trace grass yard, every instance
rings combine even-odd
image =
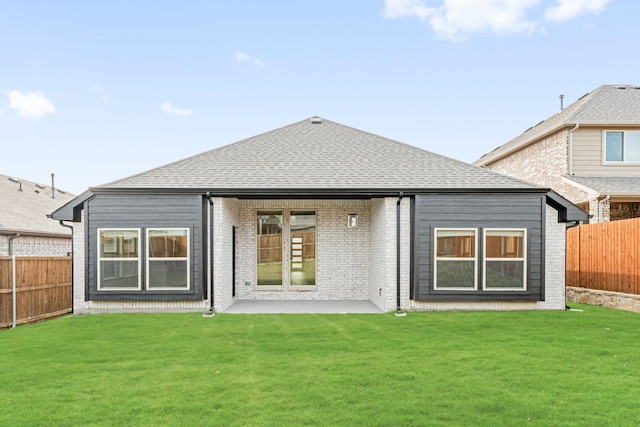
[[[397,319],[393,314],[373,315],[223,315],[205,319],[198,314],[158,314],[71,316],[0,332],[0,426],[153,426],[164,425],[195,426],[286,426],[307,425],[374,426],[445,425],[468,426],[524,425],[541,426],[627,426],[640,425],[640,314],[572,304],[584,312],[489,312],[412,313]]]

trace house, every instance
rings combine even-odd
[[[225,310],[240,300],[369,301],[382,310],[521,309],[564,309],[564,250],[566,222],[586,219],[586,214],[560,196],[544,188],[317,117],[312,118],[92,189],[54,212],[52,217],[74,227],[74,312]]]
[[[47,218],[47,214],[74,199],[74,195],[52,187],[0,174],[0,256],[67,256],[71,254],[72,249],[70,228],[62,228],[57,222]]]
[[[582,97],[566,108],[477,160],[473,164],[490,170],[516,177],[554,190],[589,213],[592,222],[598,222],[640,217],[640,86],[603,85]]]

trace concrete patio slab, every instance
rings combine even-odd
[[[325,314],[377,314],[384,312],[371,302],[367,300],[350,300],[331,301],[309,300],[239,300],[222,312],[224,313],[241,314],[308,314],[312,313]]]

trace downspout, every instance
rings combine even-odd
[[[214,207],[210,192],[206,192],[206,196],[209,203],[209,217],[208,226],[209,230],[208,237],[208,254],[209,286],[209,311],[208,315],[213,315],[214,311],[214,281],[213,277],[214,273],[213,258],[213,244],[214,238],[213,229]]]
[[[75,288],[74,283],[75,283],[74,278],[75,274],[74,263],[74,230],[73,226],[69,225],[63,223],[63,220],[59,220],[60,225],[71,230],[71,268],[72,272],[71,279],[72,299],[71,312],[72,314],[74,311],[74,299],[73,297]]]
[[[10,236],[8,242],[8,248],[9,254],[11,258],[12,272],[12,321],[11,328],[15,328],[17,321],[17,283],[16,266],[16,262],[15,253],[13,249],[13,240],[19,237],[21,235],[17,232],[14,236]]]
[[[396,265],[397,269],[396,276],[396,297],[397,303],[396,312],[396,316],[402,316],[406,314],[401,311],[401,288],[400,284],[401,278],[401,223],[401,203],[403,196],[403,192],[400,192],[397,200],[396,211]]]
[[[574,175],[573,174],[573,133],[580,127],[580,123],[577,123],[574,128],[569,131],[568,163],[568,171],[570,176]]]

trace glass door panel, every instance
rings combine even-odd
[[[257,285],[260,286],[282,286],[282,252],[282,244],[283,216],[282,211],[257,211]]]
[[[291,211],[290,216],[290,237],[291,241],[290,248],[290,286],[315,286],[316,270],[316,214],[312,211]]]

